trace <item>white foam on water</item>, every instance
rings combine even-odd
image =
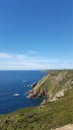
[[[27,81],[23,80],[21,81],[24,83]]]
[[[27,85],[28,88],[30,85]]]
[[[14,93],[13,96],[19,96],[19,93]]]

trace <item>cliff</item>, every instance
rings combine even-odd
[[[47,101],[54,101],[58,99],[63,96],[64,96],[64,92],[68,89],[71,89],[73,85],[73,70],[58,70],[56,71],[50,71],[48,75],[46,76],[41,80],[40,80],[33,90],[29,92],[29,96],[27,97],[32,98],[37,98],[41,96],[44,96],[44,102]]]
[[[34,89],[33,87],[33,92],[31,96],[29,97],[37,98],[43,95],[45,99],[45,95],[48,95],[46,100],[45,104],[40,106],[28,108],[22,109],[18,111],[8,114],[4,115],[0,115],[0,130],[63,130],[61,129],[68,130],[72,130],[73,128],[73,70],[63,70],[59,71],[50,71],[50,73],[40,81],[39,82],[35,87]],[[43,92],[43,91],[45,91],[44,95]],[[60,100],[57,100],[58,99]]]

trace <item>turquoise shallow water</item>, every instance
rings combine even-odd
[[[29,99],[27,98],[28,92],[28,91],[32,89],[32,86],[33,82],[37,82],[43,77],[47,74],[46,73],[41,71],[0,71],[0,114],[4,114],[12,112],[17,110],[21,108],[29,107],[33,106],[37,106],[42,102],[42,98],[34,99]]]

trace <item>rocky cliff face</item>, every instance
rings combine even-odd
[[[5,115],[0,115],[0,130],[20,130],[18,129],[25,130],[73,130],[73,70],[63,70],[59,71],[52,71],[37,84],[29,94],[30,97],[34,97],[36,98],[43,95],[44,97],[44,101],[46,101],[47,102],[43,105],[42,105],[35,107],[28,108],[22,109],[13,113]],[[60,100],[57,100],[58,99]],[[58,101],[55,101],[56,100]]]
[[[44,101],[54,101],[58,99],[63,96],[64,96],[64,92],[68,89],[71,89],[73,85],[73,70],[60,70],[62,71],[58,70],[60,71],[56,70],[58,71],[50,71],[48,75],[46,76],[41,80],[40,80],[33,90],[29,92],[29,96],[27,97],[31,98],[33,97],[37,98],[41,96],[44,96]]]

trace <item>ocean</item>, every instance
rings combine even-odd
[[[32,85],[35,82],[37,82],[46,75],[46,72],[38,71],[0,71],[0,114],[5,114],[13,112],[22,108],[30,107],[35,106],[41,105],[40,104],[42,101],[43,100],[42,97],[38,98],[34,98],[36,99],[32,98],[32,99],[27,98],[28,94],[29,91],[33,88]]]

